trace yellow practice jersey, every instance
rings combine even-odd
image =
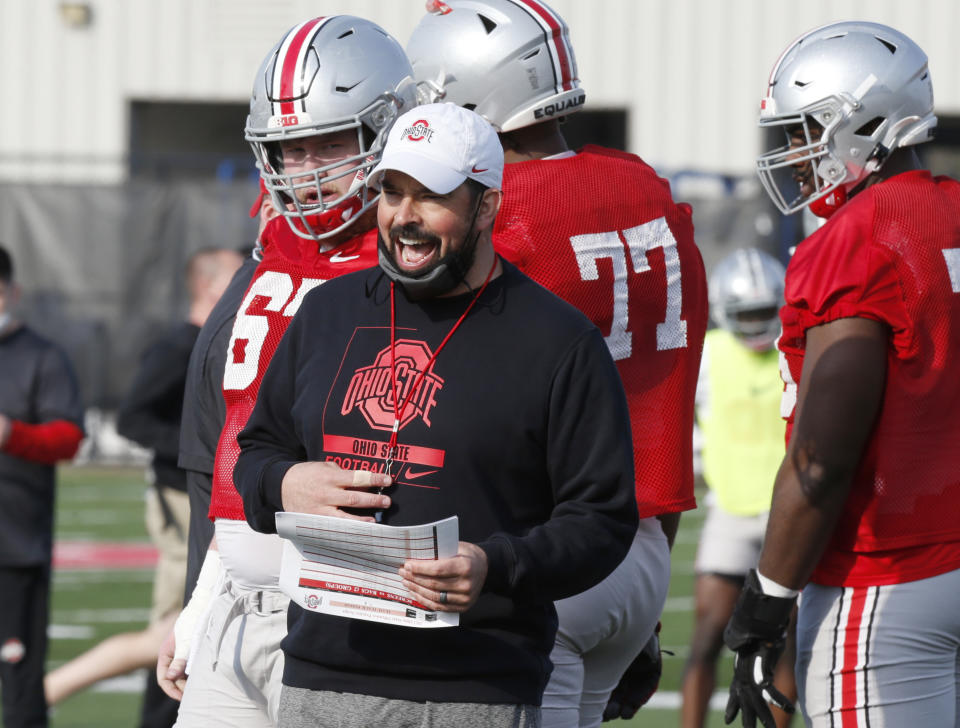
[[[702,463],[704,479],[714,493],[721,508],[736,515],[752,515],[769,510],[774,479],[783,457],[785,424],[780,415],[780,403],[783,386],[779,373],[777,349],[759,353],[744,345],[725,329],[713,329],[706,334],[697,395],[697,420],[702,436]]]

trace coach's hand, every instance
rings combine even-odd
[[[425,607],[433,611],[454,612],[464,612],[474,604],[486,580],[488,565],[486,553],[474,544],[460,541],[458,547],[458,554],[454,557],[435,560],[408,559],[399,570],[404,586],[412,592]]]
[[[770,702],[789,714],[794,712],[794,705],[772,685],[773,670],[784,648],[786,631],[796,599],[776,597],[763,594],[755,570],[750,570],[730,621],[724,632],[724,642],[736,653],[733,679],[724,718],[726,724],[732,723],[740,711],[744,728],[755,728],[757,719],[767,728],[777,728],[767,702]]]
[[[326,462],[303,462],[293,466],[286,472],[282,481],[282,504],[285,511],[307,513],[366,521],[375,521],[373,515],[367,516],[356,515],[343,510],[345,508],[358,509],[383,510],[390,507],[390,498],[376,492],[392,483],[388,475],[362,470],[344,470],[334,463]]]

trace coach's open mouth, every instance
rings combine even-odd
[[[439,250],[439,240],[432,238],[425,240],[398,236],[395,240],[399,256],[398,264],[405,269],[414,271],[428,264]]]

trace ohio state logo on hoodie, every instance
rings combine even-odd
[[[427,426],[431,426],[430,415],[436,403],[436,396],[443,387],[444,380],[431,371],[427,371],[432,354],[425,342],[406,339],[399,339],[394,347],[396,359],[396,392],[401,406],[409,398],[400,421],[400,429],[419,416]],[[341,408],[341,414],[345,416],[358,408],[372,429],[392,430],[395,416],[394,392],[391,382],[391,347],[387,346],[378,353],[373,364],[356,370],[349,381]]]

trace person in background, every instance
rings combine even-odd
[[[0,592],[5,596],[0,602],[0,674],[3,725],[7,728],[42,728],[48,725],[43,679],[47,648],[54,512],[55,463],[73,458],[83,438],[83,409],[74,371],[65,353],[55,344],[41,337],[17,318],[14,310],[20,293],[14,281],[13,259],[7,249],[0,245]]]
[[[562,18],[542,0],[452,0],[430,3],[406,46],[424,100],[450,102],[476,111],[496,128],[505,152],[504,201],[493,234],[496,251],[530,277],[582,311],[603,332],[627,393],[633,437],[639,528],[628,558],[602,584],[557,604],[560,626],[551,660],[555,666],[543,697],[544,726],[597,726],[605,715],[630,718],[657,688],[661,664],[656,628],[668,592],[670,549],[682,511],[695,508],[692,439],[697,372],[708,317],[706,275],[693,232],[690,206],[673,202],[669,184],[637,156],[594,145],[572,151],[564,136],[560,120],[583,109],[585,101],[569,31]]]
[[[197,334],[243,260],[240,252],[207,247],[192,254],[185,265],[184,280],[189,301],[186,319],[169,327],[145,348],[128,392],[118,409],[117,430],[121,435],[152,451],[145,515],[146,531],[158,551],[149,624],[144,630],[114,635],[49,673],[45,679],[47,701],[52,706],[95,682],[155,664],[160,644],[170,630],[181,606],[184,588],[189,512],[185,474],[177,465],[180,422],[188,362]],[[141,713],[141,728],[168,728],[175,722],[177,703],[161,693],[151,673],[148,677]]]
[[[682,685],[681,725],[685,728],[703,728],[710,702],[714,690],[716,665],[723,643],[723,630],[730,617],[748,571],[756,566],[769,511],[774,477],[782,459],[784,447],[784,426],[780,416],[781,384],[776,340],[780,332],[779,309],[783,302],[785,268],[774,257],[756,248],[737,249],[717,263],[709,282],[711,314],[718,327],[706,333],[697,392],[697,422],[702,438],[703,477],[709,489],[706,501],[707,513],[695,562],[695,623]],[[783,659],[778,667],[777,684],[786,695],[795,695],[791,659]],[[791,716],[778,710],[778,727],[786,726]]]
[[[907,35],[881,24],[848,20],[809,31],[789,46],[775,63],[760,110],[761,127],[782,133],[782,145],[758,157],[757,166],[765,189],[782,212],[789,214],[807,207],[828,221],[798,245],[787,269],[780,341],[788,445],[775,480],[770,516],[757,569],[750,571],[725,634],[725,643],[737,653],[725,722],[742,712],[744,725],[774,726],[768,703],[793,708],[771,682],[799,591],[796,674],[798,694],[807,726],[957,726],[960,676],[960,544],[958,443],[960,439],[960,381],[954,363],[960,342],[960,181],[925,170],[912,146],[929,141],[937,122],[927,55]]]

